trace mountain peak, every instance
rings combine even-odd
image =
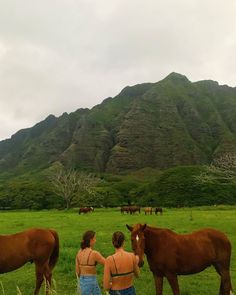
[[[197,85],[205,85],[206,87],[210,87],[219,86],[219,83],[217,81],[211,80],[201,80],[194,83]]]
[[[166,78],[163,79],[165,80],[169,80],[175,82],[189,82],[188,78],[184,75],[174,72],[170,73]]]

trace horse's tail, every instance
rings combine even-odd
[[[54,237],[55,241],[55,243],[54,248],[49,260],[49,265],[50,269],[53,269],[57,262],[59,255],[59,238],[58,233],[54,230],[50,229],[50,231]]]
[[[230,284],[230,295],[234,295],[232,285],[231,281]]]

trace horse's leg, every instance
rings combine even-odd
[[[180,295],[180,293],[179,288],[177,275],[175,274],[167,273],[169,274],[166,274],[167,279],[172,289],[173,293],[173,295]]]
[[[154,273],[153,274],[155,283],[156,291],[156,295],[162,295],[163,293],[163,277],[158,275]]]
[[[46,282],[46,295],[49,294],[51,287],[51,286],[52,270],[50,268],[48,262],[45,266],[44,271],[44,275]]]
[[[44,272],[43,265],[37,264],[35,263],[36,280],[36,286],[34,291],[34,295],[38,295],[40,288],[44,279]]]
[[[49,291],[51,287],[51,283],[52,271],[49,266],[48,261],[45,263],[41,263],[39,264],[35,263],[36,267],[36,286],[34,291],[34,295],[38,295],[39,291],[43,281],[44,281],[45,278],[46,288],[46,295],[49,294]]]
[[[230,275],[228,270],[224,270],[221,274],[221,289],[222,289],[220,294],[225,295],[230,295],[231,285]]]
[[[214,266],[216,270],[221,277],[221,281],[220,286],[219,295],[230,295],[230,292],[232,288],[231,284],[231,280],[230,276],[229,267],[225,267],[219,264],[214,265]]]

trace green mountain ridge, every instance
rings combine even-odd
[[[20,130],[9,139],[0,141],[0,172],[13,171],[20,173],[34,169],[46,168],[59,161],[67,167],[99,172],[117,173],[136,170],[148,167],[162,169],[184,165],[198,165],[210,163],[213,159],[223,153],[236,152],[236,89],[225,85],[219,85],[216,81],[205,80],[192,83],[183,75],[172,73],[164,79],[156,83],[146,83],[126,87],[114,98],[109,97],[100,104],[95,106],[91,109],[80,109],[69,114],[65,113],[58,117],[51,115],[31,128]]]

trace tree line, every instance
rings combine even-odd
[[[0,209],[29,209],[36,210],[56,208],[61,209],[69,209],[73,207],[87,206],[102,207],[111,207],[132,204],[143,206],[158,206],[175,207],[226,204],[236,204],[236,155],[227,153],[216,160],[209,166],[180,166],[162,171],[158,171],[145,169],[140,172],[118,175],[88,173],[71,169],[67,169],[61,165],[51,168],[45,172],[28,174],[14,177],[8,180],[6,174],[6,178],[0,180]]]

